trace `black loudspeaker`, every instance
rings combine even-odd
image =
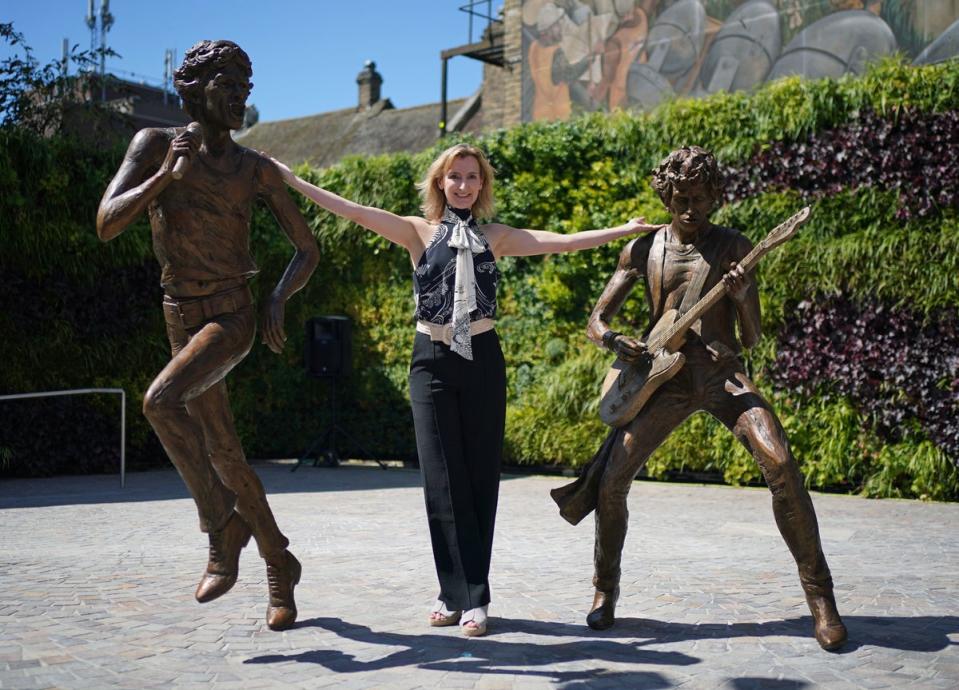
[[[311,376],[321,378],[333,378],[349,376],[351,370],[352,357],[351,334],[351,320],[345,316],[322,316],[309,319],[306,325],[305,368]]]

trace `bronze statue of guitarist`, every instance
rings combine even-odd
[[[684,147],[669,154],[653,172],[653,185],[673,218],[670,223],[655,232],[633,240],[622,251],[617,268],[595,306],[586,332],[591,340],[617,354],[619,369],[632,366],[648,372],[654,356],[680,362],[631,417],[618,421],[598,454],[574,483],[552,491],[564,517],[574,525],[594,508],[596,512],[594,599],[586,624],[597,631],[613,626],[619,589],[621,555],[627,528],[627,495],[633,479],[651,454],[683,420],[703,409],[725,424],[755,458],[772,493],[773,509],[777,525],[798,565],[801,584],[814,619],[816,639],[825,650],[838,649],[848,635],[836,607],[831,576],[821,546],[813,505],[778,418],[744,371],[739,355],[742,346],[752,347],[760,337],[760,306],[756,282],[749,270],[757,257],[749,240],[738,231],[710,224],[709,216],[721,200],[723,182],[714,156],[700,147]],[[609,324],[641,277],[651,315],[651,326],[642,342],[612,330]],[[664,338],[661,334],[685,314],[698,316],[686,330]],[[794,226],[806,219],[808,209],[790,220]],[[647,349],[659,333],[659,352]],[[712,297],[707,309],[700,302]]]

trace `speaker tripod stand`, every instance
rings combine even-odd
[[[330,409],[329,422],[325,431],[313,441],[297,461],[291,472],[295,472],[302,464],[307,462],[312,458],[314,467],[321,465],[328,467],[337,467],[340,463],[340,456],[337,450],[336,441],[338,436],[346,439],[367,458],[373,457],[356,439],[344,430],[337,422],[337,385],[338,377],[328,377],[331,381],[330,390]],[[382,469],[387,469],[386,465],[382,460],[374,458]]]

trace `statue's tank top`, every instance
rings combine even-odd
[[[256,274],[257,270],[249,249],[249,227],[253,203],[258,187],[255,178],[258,156],[241,147],[236,170],[226,173],[214,169],[198,155],[181,180],[172,182],[149,207],[154,250],[161,267],[161,284],[169,294],[176,296],[180,285],[217,284],[248,278]]]

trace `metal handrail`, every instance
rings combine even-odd
[[[469,0],[465,4],[459,7],[459,10],[465,12],[469,15],[469,42],[473,43],[473,21],[474,17],[487,20],[487,26],[491,23],[501,23],[503,21],[493,16],[492,9],[492,0]],[[481,10],[477,10],[475,6],[485,4],[487,7],[485,15]]]
[[[121,436],[120,459],[120,474],[121,488],[125,488],[125,458],[126,436],[126,395],[124,389],[116,388],[86,388],[55,391],[5,395],[0,395],[0,401],[20,399],[96,393],[118,393],[121,397]]]

